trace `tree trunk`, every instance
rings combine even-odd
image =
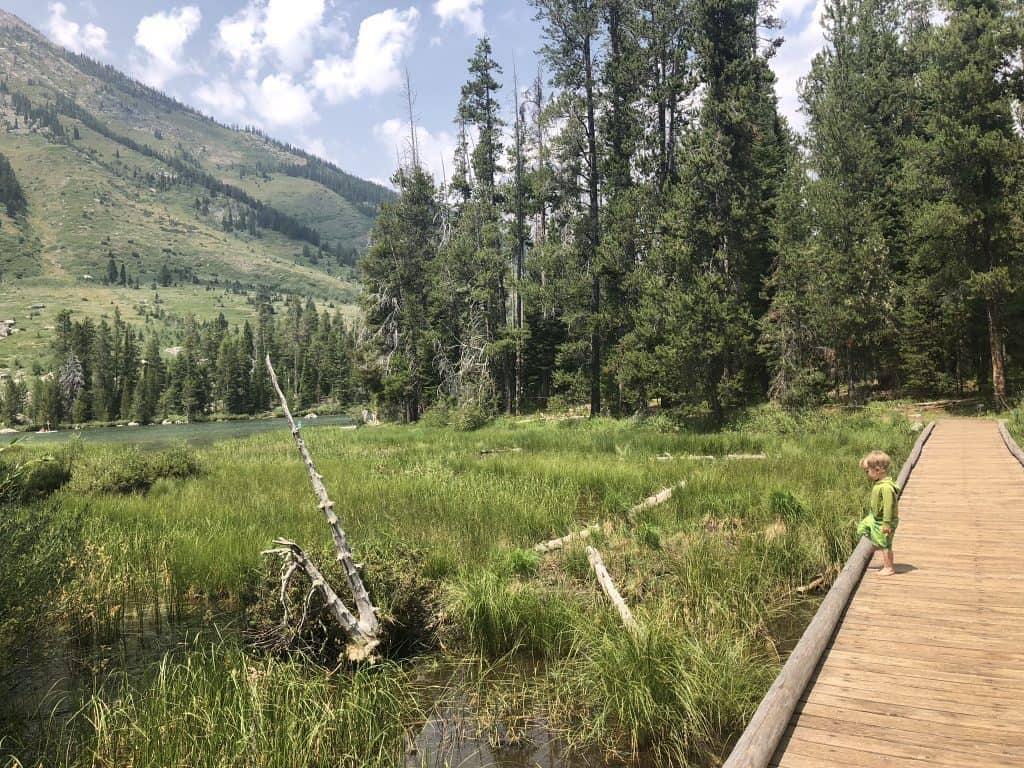
[[[1001,319],[1001,312],[997,299],[988,299],[986,305],[991,362],[993,395],[996,403],[1000,408],[1004,409],[1008,407],[1005,372],[1005,350]]]
[[[600,280],[597,260],[600,241],[597,147],[595,107],[595,87],[592,56],[592,39],[588,32],[584,39],[585,96],[586,100],[587,121],[589,221],[588,254],[592,276],[591,307],[591,318],[592,324],[590,374],[591,382],[591,418],[599,417],[601,410],[601,331],[599,318],[601,297]]]

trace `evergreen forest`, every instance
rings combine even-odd
[[[272,390],[262,360],[269,354],[276,362],[279,377],[292,405],[302,407],[327,401],[347,403],[355,399],[354,335],[351,326],[340,317],[294,296],[285,299],[283,311],[277,314],[270,296],[261,292],[255,299],[258,319],[232,327],[222,315],[211,321],[200,321],[192,316],[182,318],[178,345],[166,348],[161,334],[140,331],[116,312],[111,321],[74,320],[68,309],[58,313],[52,351],[57,370],[27,381],[6,377],[0,390],[0,420],[12,426],[24,421],[51,428],[64,423],[109,422],[127,420],[148,423],[168,418],[197,420],[209,413],[251,415],[270,410]]]
[[[380,376],[376,393],[395,413],[414,421],[436,402],[510,414],[555,404],[590,404],[591,413],[633,414],[652,404],[720,422],[733,408],[770,398],[793,407],[887,395],[982,395],[1003,407],[1024,382],[1024,298],[1019,288],[1024,257],[1024,138],[1022,131],[1024,18],[1010,0],[952,0],[936,11],[922,0],[828,0],[823,15],[827,41],[799,88],[806,130],[797,134],[779,113],[770,61],[782,42],[771,4],[757,0],[532,0],[543,31],[542,70],[530,84],[501,69],[487,37],[478,41],[454,118],[460,140],[450,179],[435,179],[423,167],[413,133],[394,181],[399,199],[384,204],[361,263],[368,342]],[[512,91],[513,115],[500,107]]]

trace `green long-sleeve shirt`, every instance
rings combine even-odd
[[[899,488],[891,478],[886,477],[875,482],[872,488],[870,498],[870,512],[878,523],[889,524],[898,523],[899,518],[898,505]]]

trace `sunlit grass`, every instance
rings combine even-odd
[[[365,558],[388,612],[408,610],[401,572],[416,568],[416,589],[432,583],[437,615],[429,658],[488,667],[515,658],[532,660],[530,675],[483,675],[487,686],[470,697],[473,713],[489,727],[506,714],[513,732],[529,718],[560,735],[568,748],[628,763],[651,757],[659,764],[713,764],[737,735],[777,669],[797,616],[807,615],[807,600],[794,590],[847,558],[867,487],[856,461],[867,450],[881,447],[901,462],[915,436],[905,418],[884,413],[790,417],[761,410],[739,428],[708,434],[676,430],[660,424],[604,420],[549,423],[503,420],[471,433],[423,426],[350,429],[306,426],[304,433],[358,559]],[[290,435],[284,430],[207,448],[198,455],[199,477],[156,480],[147,493],[93,493],[77,478],[56,499],[68,515],[81,519],[81,551],[61,595],[59,621],[85,642],[110,642],[126,632],[211,609],[242,612],[257,601],[272,605],[274,585],[259,553],[277,536],[288,536],[319,556],[330,551],[329,537]],[[138,753],[135,765],[236,765],[262,750],[291,765],[271,740],[314,740],[313,765],[333,754],[336,764],[381,764],[411,712],[403,702],[422,699],[423,683],[411,675],[427,657],[389,664],[375,673],[339,670],[325,689],[306,690],[318,673],[308,662],[264,660],[241,651],[236,630],[227,630],[228,647],[164,658],[155,679],[99,690],[62,744],[83,764],[112,764]],[[592,538],[642,629],[636,637],[626,632],[594,582],[582,545],[537,557],[532,545],[593,523],[601,527]],[[329,698],[336,709],[330,729],[358,722],[371,730],[347,744],[307,731]],[[275,722],[233,675],[253,676],[312,697],[313,705],[283,691],[272,706]],[[644,497],[685,480],[668,502],[627,517],[626,511]],[[76,469],[119,460],[116,449],[85,447]],[[389,696],[382,719],[362,722],[361,707],[375,696]],[[157,744],[149,726],[165,716],[174,724],[174,737]],[[239,752],[241,720],[253,716],[253,752]],[[762,453],[768,458],[728,460],[727,453]],[[205,712],[221,701],[222,713]]]

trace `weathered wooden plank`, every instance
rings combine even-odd
[[[964,725],[993,733],[990,739],[1017,746],[1024,742],[1020,726],[1001,724],[988,718],[931,708],[877,700],[852,694],[837,693],[824,688],[811,690],[803,702],[824,705],[836,710],[843,709],[853,712],[861,711],[886,715],[895,723],[908,719],[931,722],[938,733],[950,725]]]
[[[983,753],[1018,761],[1017,765],[1024,764],[1024,744],[1017,746],[1007,744],[997,736],[994,740],[991,732],[964,725],[948,725],[937,731],[933,723],[909,718],[901,718],[896,722],[889,716],[867,712],[833,708],[809,703],[800,707],[794,720],[795,725],[813,727],[837,732],[863,734],[870,729],[874,732],[883,732],[910,743],[937,744],[950,751],[970,754]]]

